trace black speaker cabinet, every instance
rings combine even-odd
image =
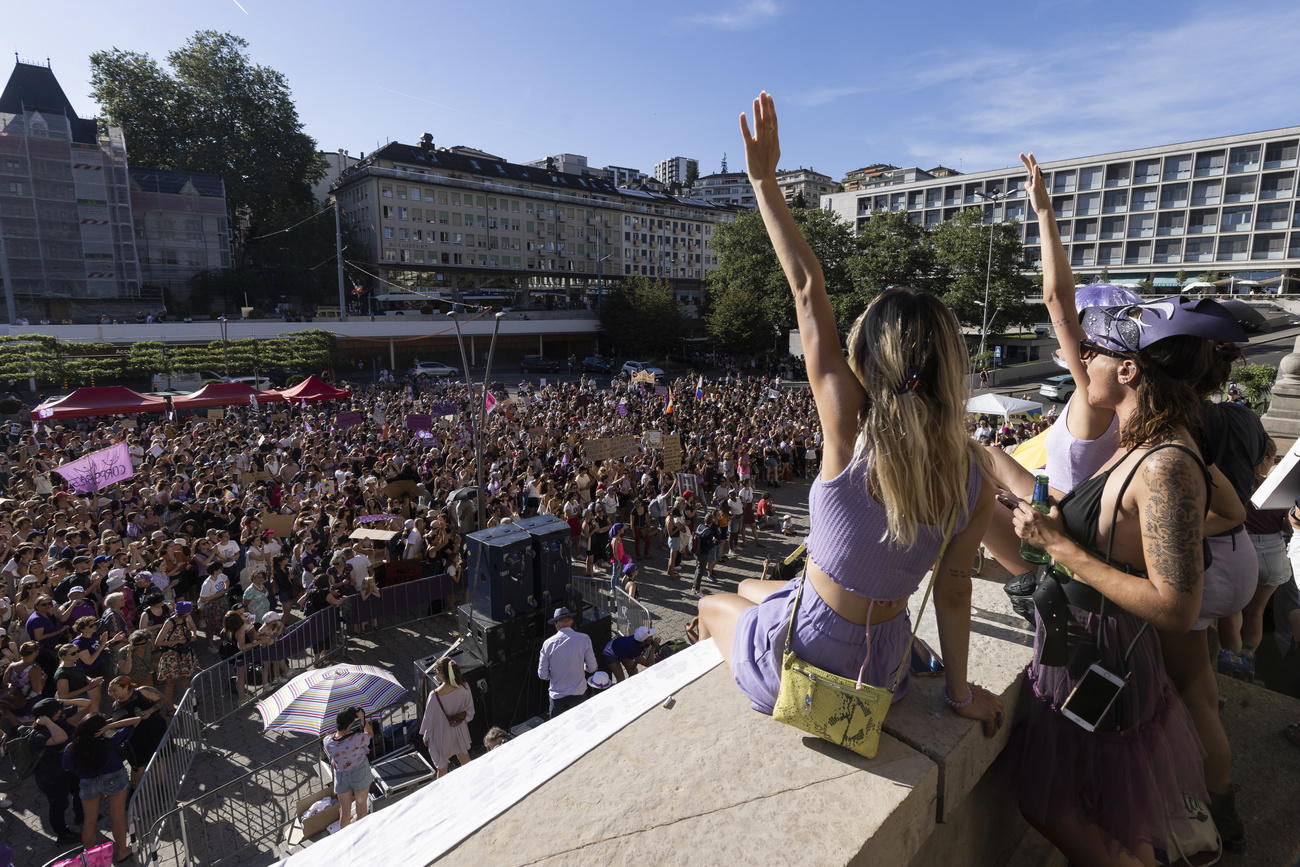
[[[535,556],[531,536],[510,523],[478,531],[466,536],[467,575],[473,595],[472,603],[477,612],[495,621],[505,621],[540,607],[534,592],[533,560]]]
[[[547,684],[537,677],[537,665],[540,646],[538,642],[530,653],[522,653],[501,662],[486,664],[462,647],[449,657],[460,665],[462,679],[469,685],[474,701],[475,717],[468,722],[474,751],[478,752],[482,747],[483,738],[493,725],[508,729],[536,716],[545,718],[549,705]],[[423,669],[438,659],[437,654],[415,662],[423,701],[427,704],[429,692],[437,687],[438,681],[434,673],[425,674]]]
[[[613,637],[613,628],[612,615],[590,605],[584,605],[581,619],[575,623],[574,629],[586,635],[591,638],[594,652],[599,666],[603,663],[603,650]]]
[[[571,594],[571,538],[569,525],[563,519],[550,515],[538,515],[514,523],[514,526],[529,533],[533,544],[534,595],[540,607],[545,608],[555,607]]]

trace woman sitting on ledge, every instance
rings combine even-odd
[[[852,679],[867,662],[862,681],[889,689],[912,631],[906,603],[938,556],[954,502],[959,504],[953,536],[936,574],[935,597],[948,700],[958,714],[982,721],[990,738],[1002,723],[1002,700],[967,681],[971,582],[970,567],[994,505],[985,454],[964,432],[967,354],[954,315],[930,292],[897,289],[882,293],[855,323],[848,337],[848,360],[844,357],[820,265],[794,222],[774,177],[779,155],[776,115],[771,97],[765,93],[754,101],[755,135],[742,115],[748,171],[767,229],[792,290],[811,385],[824,438],[820,473],[808,494],[811,528],[806,545],[810,557],[790,650],[811,664]],[[739,595],[716,594],[700,601],[700,638],[713,637],[754,709],[771,714],[777,696],[786,631],[799,582],[750,580],[741,583]],[[907,691],[906,678],[894,695],[895,702]]]

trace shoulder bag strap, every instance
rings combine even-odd
[[[452,717],[447,713],[439,695],[435,690],[433,694],[437,700],[440,707],[443,713],[445,718],[450,722]]]
[[[959,504],[954,501],[946,528],[944,538],[932,569],[930,577],[911,635],[902,655],[890,692],[896,691],[902,675],[909,660],[912,646],[915,640],[918,628],[932,591],[939,567],[945,555],[954,530],[958,512]]]
[[[789,622],[787,628],[787,632],[784,649],[787,653],[790,649],[791,637],[796,614],[803,587],[807,579],[808,557],[805,561],[803,572],[802,572],[792,608]]]

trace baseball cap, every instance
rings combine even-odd
[[[657,630],[644,626],[640,626],[635,631],[633,636],[636,641],[640,642],[644,642],[653,636],[657,634]]]

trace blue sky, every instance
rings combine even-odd
[[[700,159],[702,173],[715,172],[725,151],[732,171],[744,167],[736,116],[763,87],[774,93],[782,123],[783,167],[810,166],[833,176],[873,162],[979,170],[1011,165],[1022,148],[1048,160],[1300,124],[1294,107],[1300,68],[1289,59],[1300,18],[1296,2],[1173,2],[1169,0],[1038,0],[896,4],[778,0],[697,0],[690,2],[453,3],[394,0],[380,4],[270,0],[123,0],[115,4],[82,4],[51,22],[52,5],[7,2],[3,48],[25,59],[49,59],[66,92],[86,117],[97,113],[89,94],[88,54],[112,46],[151,54],[160,60],[198,29],[229,30],[249,40],[252,59],[286,73],[306,129],[325,150],[369,151],[388,140],[412,142],[428,131],[440,147],[466,143],[518,162],[560,152],[586,154],[594,165],[618,164],[651,171],[656,160],[676,154]]]

